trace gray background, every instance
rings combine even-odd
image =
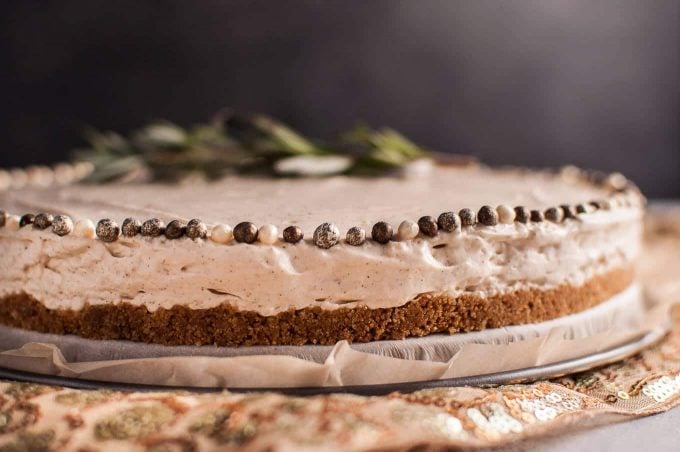
[[[73,1],[1,3],[0,70],[1,81],[0,166],[55,162],[81,143],[80,134],[84,125],[128,131],[153,118],[167,118],[183,124],[206,120],[221,107],[269,113],[314,136],[328,137],[361,119],[375,126],[390,125],[432,149],[476,155],[486,163],[550,166],[572,163],[587,167],[626,172],[652,197],[680,197],[680,0],[592,0],[456,1],[452,0],[222,1]]]

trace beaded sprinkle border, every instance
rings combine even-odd
[[[635,185],[619,173],[606,174],[598,172],[589,172],[570,166],[561,169],[559,173],[564,177],[585,180],[611,192],[608,199],[590,201],[573,205],[565,204],[541,210],[531,210],[523,206],[512,207],[504,204],[495,207],[484,205],[477,211],[467,208],[443,212],[437,217],[423,216],[416,222],[409,220],[402,221],[396,230],[388,223],[380,221],[373,225],[370,236],[371,241],[382,244],[391,242],[436,237],[440,231],[450,233],[474,226],[491,227],[501,224],[550,222],[558,224],[570,220],[578,220],[581,216],[595,212],[644,205],[644,198]],[[253,222],[243,221],[232,227],[226,224],[217,224],[210,227],[198,218],[186,222],[175,219],[166,224],[158,218],[152,218],[142,222],[133,218],[126,218],[121,225],[108,218],[102,219],[95,224],[92,220],[82,219],[76,222],[66,215],[54,215],[49,213],[25,214],[21,216],[10,215],[0,209],[0,228],[18,230],[30,225],[37,230],[51,229],[58,236],[74,235],[86,238],[95,238],[108,243],[117,241],[121,236],[131,238],[140,235],[144,237],[164,237],[172,241],[184,237],[195,240],[209,240],[222,244],[233,242],[248,244],[258,243],[272,245],[280,241],[292,244],[298,243],[304,239],[304,234],[300,227],[293,225],[285,227],[280,235],[278,226],[267,224],[257,227]],[[328,249],[342,242],[339,228],[334,223],[326,222],[318,226],[313,233],[312,242],[319,248]],[[344,242],[353,246],[363,245],[367,240],[366,230],[354,225],[345,234]],[[86,174],[89,168],[72,165],[71,171],[61,170],[71,176],[68,181],[56,182],[67,184],[78,180],[78,176]],[[47,177],[39,186],[45,186],[45,181],[57,181],[54,177]],[[46,171],[40,170],[35,173],[45,175]]]

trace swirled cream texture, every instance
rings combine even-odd
[[[356,247],[342,243],[326,251],[316,247],[308,239],[298,244],[217,244],[210,241],[135,237],[111,243],[71,236],[62,237],[27,227],[17,231],[0,228],[0,296],[25,291],[51,308],[79,309],[88,304],[127,302],[153,310],[181,305],[200,310],[227,303],[239,309],[272,315],[285,310],[317,306],[326,309],[364,305],[373,308],[400,306],[425,292],[470,293],[482,296],[531,287],[548,288],[563,284],[580,285],[592,276],[632,263],[637,255],[641,236],[641,209],[636,206],[592,213],[563,223],[500,224],[492,227],[476,226],[426,239],[422,238],[383,245],[372,242]],[[316,223],[333,220],[344,230],[355,223],[367,227],[376,220],[399,221],[455,208],[504,203],[534,208],[605,197],[604,192],[587,184],[565,181],[548,174],[445,168],[415,179],[354,179],[342,177],[319,180],[264,181],[233,178],[200,187],[131,186],[73,187],[51,190],[25,190],[0,196],[0,207],[15,213],[46,211],[69,214],[76,218],[112,218],[120,222],[125,216],[158,217],[164,219],[200,217],[210,222],[256,221],[284,225],[299,224],[309,239]]]

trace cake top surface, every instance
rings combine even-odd
[[[118,221],[130,216],[142,219],[155,217],[163,220],[199,218],[210,224],[220,222],[232,224],[248,220],[257,224],[298,225],[307,233],[323,222],[333,222],[341,228],[355,226],[368,227],[376,221],[383,220],[395,225],[406,219],[414,220],[423,215],[435,215],[448,210],[457,211],[465,207],[477,210],[483,205],[495,206],[502,204],[538,209],[565,204],[581,203],[606,197],[607,191],[582,179],[567,177],[560,173],[511,169],[492,169],[482,166],[425,166],[413,168],[400,176],[369,178],[342,176],[323,178],[289,178],[279,179],[231,176],[214,182],[179,185],[167,184],[127,184],[83,185],[43,188],[27,188],[0,193],[0,208],[16,214],[44,211],[69,215],[75,218],[111,218]]]

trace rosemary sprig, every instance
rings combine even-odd
[[[375,175],[401,167],[416,159],[427,158],[428,152],[392,129],[375,130],[362,125],[343,134],[333,142],[325,143],[307,138],[284,124],[264,115],[243,116],[227,114],[208,124],[200,124],[186,129],[166,121],[156,121],[133,133],[127,138],[113,132],[99,132],[89,128],[84,134],[89,147],[74,152],[74,159],[92,162],[94,169],[88,180],[96,183],[124,180],[176,181],[196,176],[213,179],[232,173],[258,172],[278,176],[323,176],[337,174]]]
[[[393,129],[385,128],[378,130],[371,129],[364,125],[359,125],[341,136],[341,146],[348,152],[358,156],[352,168],[352,172],[362,174],[371,174],[404,166],[410,162],[427,156],[427,152]]]

